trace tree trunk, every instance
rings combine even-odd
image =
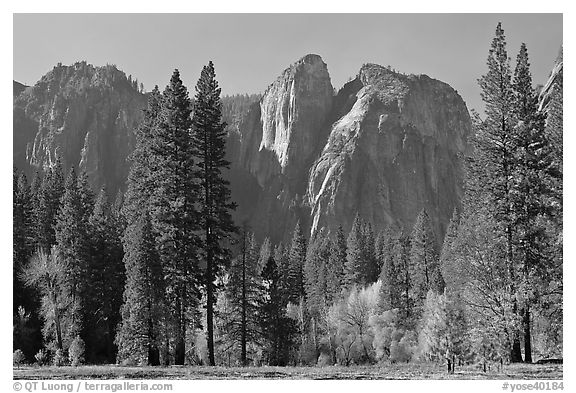
[[[162,362],[163,366],[168,366],[170,363],[170,352],[169,343],[168,336],[169,338],[168,326],[164,325],[164,344],[162,352],[163,357]]]
[[[513,339],[512,346],[510,356],[510,363],[517,363],[522,362],[522,355],[521,350],[520,335],[518,330],[514,329],[511,334],[512,334],[512,341]],[[518,314],[518,309],[517,300],[513,300],[513,314],[516,315]]]
[[[206,271],[207,305],[207,342],[209,362],[209,366],[215,366],[214,348],[213,331],[213,305],[214,301],[213,284],[213,262],[210,240],[209,228],[207,228],[207,264]]]
[[[242,259],[242,305],[241,328],[241,364],[246,367],[247,363],[247,355],[246,351],[247,341],[247,318],[246,313],[247,309],[246,290],[246,247],[245,243],[246,239],[246,233],[244,233],[244,245]]]
[[[179,297],[176,302],[177,314],[177,333],[175,347],[175,365],[184,365],[185,361],[185,341],[184,332],[185,330],[183,318],[182,303]]]
[[[151,303],[149,299],[148,304],[148,311],[149,315],[148,322],[148,365],[155,366],[160,365],[160,352],[157,346],[156,338],[154,332],[153,321],[151,317]]]
[[[57,341],[57,349],[63,349],[63,342],[61,328],[61,324],[59,312],[59,311],[56,305],[54,308],[55,318],[55,322]]]
[[[524,361],[527,363],[532,363],[532,356],[531,351],[532,353],[531,342],[531,332],[530,313],[529,306],[527,303],[524,313],[524,331],[525,357]]]
[[[447,360],[447,373],[450,374],[452,373],[452,363],[450,358],[445,359]]]

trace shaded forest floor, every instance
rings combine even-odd
[[[426,363],[410,363],[408,364],[390,364],[367,366],[357,366],[345,367],[341,366],[319,367],[217,367],[195,366],[147,367],[130,367],[111,365],[100,365],[73,367],[68,366],[62,367],[48,366],[44,367],[32,366],[24,366],[19,369],[13,368],[14,379],[181,379],[185,380],[206,379],[363,379],[502,379],[510,380],[531,379],[554,379],[558,380],[563,378],[563,365],[547,365],[519,364],[504,366],[503,371],[497,371],[495,365],[490,372],[484,373],[476,366],[464,366],[456,369],[456,373],[449,376],[441,365]]]

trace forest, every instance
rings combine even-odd
[[[470,154],[466,158],[465,192],[443,239],[434,230],[428,213],[423,208],[410,229],[393,225],[380,229],[358,214],[350,231],[319,229],[310,235],[297,223],[289,242],[274,244],[267,238],[259,243],[248,226],[233,222],[232,213],[236,207],[225,174],[230,165],[225,156],[227,123],[239,122],[240,114],[260,96],[240,95],[222,98],[212,61],[203,68],[192,97],[176,69],[163,92],[157,87],[148,94],[148,105],[138,130],[125,192],[109,196],[107,190],[91,190],[87,173],[64,172],[60,159],[47,171],[38,171],[31,181],[15,167],[13,178],[13,336],[14,364],[69,365],[115,364],[129,366],[205,365],[210,366],[345,366],[428,362],[441,364],[448,374],[465,365],[477,365],[481,371],[509,364],[563,358],[563,276],[562,89],[555,89],[546,112],[541,108],[538,89],[533,86],[528,51],[523,43],[512,66],[502,26],[498,25],[488,53],[486,73],[478,79],[485,108],[483,116],[474,112]]]

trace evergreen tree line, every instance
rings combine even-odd
[[[122,202],[122,193],[112,204],[105,189],[95,196],[89,186],[86,174],[76,175],[74,169],[70,170],[65,181],[61,161],[57,160],[53,167],[42,176],[38,171],[30,185],[25,176],[14,171],[13,205],[14,231],[13,235],[14,281],[13,313],[14,321],[14,347],[22,350],[28,360],[32,360],[37,353],[51,352],[56,359],[63,359],[71,347],[85,346],[89,349],[84,360],[93,363],[114,361],[115,356],[114,338],[122,299],[121,295],[124,284],[124,267],[122,263],[122,245],[120,241],[123,225],[120,209]]]
[[[156,87],[150,94],[144,120],[136,132],[137,146],[129,158],[132,162],[124,203],[118,202],[111,209],[103,192],[95,203],[85,175],[77,179],[73,169],[64,183],[60,161],[47,171],[42,180],[34,180],[30,190],[24,177],[14,181],[14,280],[15,284],[14,315],[21,316],[14,329],[15,348],[23,348],[28,360],[41,345],[38,339],[26,343],[26,329],[30,329],[32,314],[41,316],[44,349],[55,363],[86,361],[146,364],[183,364],[190,351],[191,329],[201,325],[200,302],[206,309],[207,344],[213,360],[213,309],[217,286],[216,279],[229,260],[229,236],[236,231],[229,213],[236,207],[230,200],[230,192],[221,172],[230,165],[224,158],[226,124],[221,121],[220,93],[212,62],[203,68],[193,103],[176,69],[163,94]]]
[[[374,330],[378,328],[374,321],[383,313],[395,313],[394,322],[403,336],[405,330],[414,331],[419,323],[428,293],[443,294],[444,286],[435,237],[428,214],[422,210],[411,233],[405,234],[394,226],[376,235],[371,224],[357,216],[349,233],[345,234],[342,228],[330,234],[324,227],[307,240],[298,223],[294,230],[291,242],[285,246],[281,243],[273,246],[267,238],[258,246],[253,234],[244,230],[238,255],[222,278],[223,289],[217,302],[216,343],[217,363],[225,365],[298,365],[372,363],[385,358],[375,352]],[[198,361],[203,362],[207,356],[202,345],[198,345],[195,352]],[[204,332],[197,330],[197,335],[202,341]],[[400,360],[394,351],[393,361]],[[387,348],[387,360],[391,349]],[[401,337],[393,342],[396,346]]]
[[[512,71],[500,23],[488,54],[488,72],[478,80],[486,107],[485,117],[474,116],[473,152],[466,159],[465,194],[461,205],[454,212],[442,244],[438,244],[429,215],[422,209],[410,230],[392,225],[382,230],[357,215],[349,231],[319,229],[308,239],[298,223],[288,244],[272,244],[267,238],[260,245],[247,227],[236,229],[229,213],[235,208],[222,173],[230,164],[224,158],[226,125],[222,120],[222,105],[212,63],[204,67],[192,101],[176,70],[164,92],[152,90],[143,121],[139,128],[125,197],[110,205],[104,190],[95,202],[85,175],[78,177],[72,170],[65,181],[59,160],[41,179],[38,175],[29,187],[24,176],[14,176],[14,342],[29,358],[41,348],[34,334],[43,334],[43,343],[55,363],[113,361],[124,364],[295,365],[364,364],[421,360],[443,362],[452,373],[457,365],[478,363],[483,370],[508,363],[562,355],[562,152],[558,140],[562,133],[562,94],[553,95],[549,117],[538,109],[537,95],[532,85],[527,47],[522,44]]]
[[[548,116],[538,109],[538,98],[532,82],[527,47],[522,43],[513,70],[507,54],[504,33],[499,23],[487,58],[488,72],[478,80],[486,107],[485,118],[474,115],[473,153],[466,159],[465,195],[462,204],[454,213],[441,248],[436,243],[429,216],[422,210],[409,234],[391,226],[375,237],[372,226],[357,217],[346,238],[341,230],[331,235],[322,229],[307,241],[298,226],[286,251],[279,244],[274,252],[266,239],[258,253],[252,237],[242,262],[241,276],[231,274],[225,279],[221,315],[226,315],[219,323],[219,348],[225,348],[222,365],[235,361],[241,364],[353,364],[392,361],[429,360],[445,363],[450,373],[458,365],[476,363],[485,371],[495,364],[498,368],[509,363],[562,356],[562,152],[558,137],[562,132],[562,96],[555,91]],[[271,298],[270,288],[279,293],[281,316],[294,322],[279,324],[285,329],[271,330],[265,311]],[[278,280],[269,282],[269,272]],[[239,353],[229,350],[241,346]]]

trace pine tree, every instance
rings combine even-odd
[[[206,289],[207,331],[207,339],[210,365],[215,365],[214,354],[213,329],[213,307],[215,300],[215,288],[214,283],[220,269],[226,265],[230,258],[230,252],[224,244],[237,230],[232,220],[231,213],[236,207],[235,203],[230,201],[230,191],[229,182],[223,178],[223,171],[228,168],[230,164],[225,158],[226,130],[226,124],[222,122],[220,94],[220,89],[216,80],[213,63],[210,61],[208,65],[203,67],[200,78],[197,83],[194,104],[194,115],[192,119],[192,132],[194,143],[194,154],[197,160],[197,171],[200,182],[200,200],[201,204],[199,215],[203,232],[202,239],[203,252],[206,263],[204,283]]]
[[[444,283],[441,273],[439,263],[439,257],[435,240],[435,236],[432,228],[430,219],[425,210],[422,210],[418,216],[414,225],[411,235],[410,264],[411,287],[412,294],[415,304],[421,306],[426,298],[428,291],[432,290],[436,293],[442,293],[444,289]]]
[[[500,225],[500,231],[504,234],[506,241],[506,257],[507,271],[511,298],[516,295],[518,283],[518,274],[514,251],[515,228],[512,207],[512,186],[515,163],[515,143],[513,135],[514,121],[514,95],[512,87],[512,75],[509,58],[507,52],[504,31],[499,23],[496,29],[496,34],[492,42],[487,61],[488,72],[478,80],[481,90],[481,96],[485,104],[486,119],[481,121],[476,117],[475,124],[476,132],[473,142],[476,151],[474,171],[474,176],[478,178],[481,186],[490,196],[489,203],[493,216]],[[510,354],[511,362],[522,362],[519,332],[514,332]],[[518,312],[518,303],[514,301],[514,310]]]
[[[523,305],[525,362],[532,362],[530,310],[532,305],[540,297],[535,290],[535,276],[548,281],[547,266],[551,264],[550,241],[544,218],[554,219],[562,198],[561,192],[554,188],[561,178],[560,170],[555,164],[552,147],[545,133],[545,115],[538,111],[538,98],[533,86],[526,44],[522,44],[517,58],[512,87],[514,95],[514,114],[518,122],[513,134],[516,147],[514,151],[515,157],[514,178],[511,201],[517,238],[515,242],[517,246],[516,255],[520,262],[520,270]]]
[[[329,244],[330,240],[324,228],[316,232],[314,239],[309,243],[303,271],[304,275],[304,287],[306,295],[306,305],[309,311],[313,316],[319,314],[323,308],[327,307],[327,284],[326,277],[328,260],[330,255],[330,251]]]
[[[363,224],[358,214],[356,216],[347,240],[347,256],[345,266],[345,279],[344,279],[346,288],[350,288],[354,285],[365,285],[363,272],[365,253],[365,240],[362,231]]]
[[[33,297],[31,292],[26,290],[18,276],[21,269],[28,261],[34,251],[33,236],[32,198],[25,174],[17,175],[16,169],[14,169],[13,176],[13,280],[14,286],[13,295],[13,313],[15,316],[20,306],[24,306],[29,311],[33,303],[28,303]]]
[[[162,267],[160,258],[156,250],[156,246],[148,213],[144,212],[136,222],[128,226],[124,239],[124,262],[126,270],[126,280],[123,298],[124,302],[121,308],[121,322],[118,327],[115,342],[118,347],[118,362],[134,362],[138,364],[160,365],[160,350],[162,338],[163,310],[165,306],[164,299],[164,287]]]
[[[152,174],[156,166],[155,155],[153,149],[155,130],[160,119],[160,113],[162,102],[162,97],[157,85],[149,95],[147,107],[144,111],[144,118],[135,132],[136,136],[136,143],[135,148],[127,159],[131,162],[130,170],[127,181],[127,189],[122,206],[122,213],[126,221],[126,225],[132,225],[140,218],[142,211],[150,211],[149,207],[151,200],[151,196],[155,188],[152,177]]]
[[[261,339],[260,313],[262,305],[263,286],[258,273],[259,248],[254,235],[244,232],[242,242],[241,253],[232,263],[230,267],[227,289],[227,295],[232,306],[231,314],[225,329],[229,337],[240,346],[240,361],[242,365],[246,366],[248,362],[247,353],[247,347],[249,343],[259,343]]]
[[[391,257],[394,262],[394,269],[396,272],[396,282],[398,286],[399,306],[399,315],[402,326],[409,330],[414,330],[417,321],[415,309],[415,300],[412,291],[414,286],[411,274],[410,263],[411,237],[400,233],[392,248],[392,255]]]
[[[37,247],[43,248],[46,253],[51,249],[52,245],[56,244],[56,237],[55,233],[56,219],[60,206],[60,200],[64,193],[64,182],[61,159],[58,157],[54,166],[52,167],[44,174],[40,188],[37,194],[34,214],[35,222],[35,228]]]
[[[458,235],[459,219],[458,213],[455,209],[445,235],[440,257],[440,264],[442,276],[446,286],[446,291],[450,293],[460,293],[464,284],[462,271],[461,270],[461,265],[456,257],[455,242]]]
[[[87,277],[89,281],[88,287],[89,295],[87,301],[90,312],[86,322],[91,326],[89,337],[85,337],[87,346],[97,346],[109,361],[114,361],[115,354],[114,341],[115,329],[120,320],[119,310],[122,304],[122,294],[125,282],[125,274],[123,262],[123,251],[121,241],[121,231],[116,226],[118,222],[114,220],[106,189],[103,188],[98,196],[92,213],[89,219],[90,229],[91,251],[92,256]],[[91,353],[87,353],[87,360],[90,361]]]
[[[371,223],[365,223],[363,230],[364,243],[363,258],[363,280],[365,284],[371,284],[377,281],[380,271],[378,267],[378,263],[376,253],[376,241],[373,229]]]
[[[402,306],[401,301],[401,289],[400,279],[402,264],[402,256],[394,252],[398,250],[398,245],[401,244],[400,230],[389,226],[380,238],[380,242],[378,259],[382,261],[381,264],[382,266],[380,274],[381,285],[380,294],[379,306],[382,311],[399,308]]]
[[[263,303],[261,309],[261,328],[264,340],[264,356],[267,360],[267,364],[274,366],[287,366],[289,359],[289,354],[291,349],[294,345],[294,338],[296,331],[296,327],[293,320],[285,316],[285,309],[286,305],[281,292],[280,283],[280,275],[274,257],[269,257],[268,261],[263,270],[261,276],[264,284]]]
[[[290,248],[288,252],[286,277],[285,282],[287,286],[287,301],[298,305],[300,301],[305,295],[303,272],[304,264],[306,259],[307,243],[303,233],[299,221],[294,230]]]
[[[94,209],[95,198],[94,193],[89,185],[89,181],[87,173],[83,170],[78,177],[78,188],[79,196],[83,214],[82,219],[84,224],[87,224]]]
[[[145,182],[144,186],[151,186],[149,201],[153,231],[156,235],[156,244],[163,266],[167,298],[170,309],[170,317],[174,339],[174,354],[175,364],[183,365],[185,361],[187,330],[196,319],[199,299],[199,284],[200,276],[197,258],[198,236],[198,213],[195,206],[198,201],[198,189],[194,167],[191,109],[191,104],[186,87],[182,83],[179,72],[175,70],[161,100],[161,107],[156,121],[149,119],[153,123],[149,162],[149,183]],[[154,109],[150,109],[152,116]]]
[[[328,266],[330,255],[330,240],[327,232],[323,227],[315,233],[313,240],[309,243],[304,268],[304,284],[306,296],[306,305],[308,313],[310,317],[310,332],[314,348],[316,352],[316,358],[320,355],[319,343],[321,334],[326,328],[326,317],[330,303],[327,285]]]
[[[88,278],[88,269],[90,262],[90,250],[89,235],[87,225],[83,220],[84,214],[81,198],[74,169],[71,169],[66,181],[64,194],[61,201],[60,209],[57,216],[56,231],[55,235],[59,254],[66,266],[67,293],[72,305],[69,310],[70,316],[70,325],[66,330],[65,340],[68,345],[78,335],[85,336],[85,327],[84,321],[87,310],[85,302],[87,294]]]
[[[162,338],[160,332],[164,331],[164,277],[150,216],[152,209],[153,195],[156,188],[153,176],[158,167],[155,159],[154,142],[160,117],[162,98],[157,85],[148,96],[148,105],[144,112],[144,118],[136,131],[136,146],[128,158],[131,164],[127,182],[127,191],[123,203],[117,198],[115,202],[115,216],[122,228],[122,244],[125,251],[123,261],[126,278],[124,289],[123,302],[120,313],[121,321],[118,326],[115,341],[118,348],[118,362],[134,362],[155,365],[160,365],[160,350]]]
[[[280,294],[282,298],[282,302],[286,304],[288,303],[288,296],[289,286],[288,277],[289,265],[288,256],[283,244],[279,243],[274,249],[273,257],[276,263],[279,278],[278,276],[279,283],[278,285]]]
[[[334,302],[340,294],[344,286],[344,266],[346,261],[347,249],[347,244],[343,229],[339,226],[334,237],[331,241],[330,246],[329,259],[327,269],[327,298],[330,304],[334,303]]]

